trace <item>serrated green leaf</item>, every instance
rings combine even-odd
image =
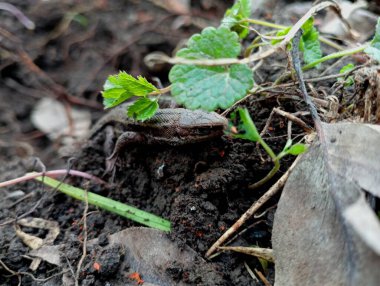
[[[103,104],[105,108],[106,109],[114,107],[120,104],[133,96],[132,94],[129,94],[125,92],[121,94],[120,95],[118,98],[107,97],[103,96]],[[103,93],[104,95],[104,92]]]
[[[127,113],[128,117],[135,118],[135,119],[143,121],[148,119],[152,117],[156,112],[159,106],[157,100],[155,99],[151,99],[143,97],[144,98],[140,98],[133,103],[133,104],[128,107]]]
[[[125,72],[119,72],[119,75],[113,75],[109,76],[104,87],[105,89],[114,88],[122,88],[136,96],[144,96],[151,92],[159,90],[155,86],[148,82],[144,77],[140,76],[136,78],[130,75]]]
[[[207,59],[230,58],[236,58],[240,54],[241,48],[240,44],[238,41],[238,35],[235,33],[224,27],[216,29],[212,27],[208,27],[203,30],[200,34],[196,34],[192,36],[189,40],[187,44],[188,47],[183,49],[179,50],[176,55],[178,57],[182,57],[188,59]]]
[[[175,65],[171,70],[169,74],[169,79],[172,84],[171,92],[176,101],[181,104],[190,109],[201,109],[209,111],[221,108],[225,109],[229,107],[236,101],[244,97],[253,85],[253,75],[251,69],[246,65],[234,64],[236,65],[210,67],[190,65]],[[179,51],[176,56],[191,59],[203,59],[236,58],[240,52],[240,47],[237,34],[228,30],[227,28],[221,27],[217,29],[213,28],[207,28],[203,30],[201,34],[196,34],[189,40],[188,47]]]
[[[376,61],[380,62],[380,17],[379,17],[377,22],[376,29],[374,37],[370,43],[370,46],[365,49],[364,52],[372,56]]]
[[[202,109],[208,111],[212,111],[218,108],[227,109],[236,101],[244,97],[253,85],[253,74],[250,68],[245,65],[236,64],[228,67],[205,67],[189,65],[177,65],[172,68],[169,74],[169,78],[172,83],[172,87],[171,91],[173,96],[178,103],[183,104],[186,108],[193,109]]]
[[[298,155],[305,152],[306,150],[307,152],[307,146],[304,144],[298,143],[293,145],[287,150],[286,151],[287,154],[296,155]]]
[[[302,27],[303,31],[303,34],[301,38],[300,46],[300,50],[303,51],[303,55],[305,63],[308,64],[317,60],[318,60],[322,57],[322,53],[319,40],[319,33],[317,29],[313,26],[314,22],[314,18],[309,18],[304,24]]]
[[[247,109],[245,108],[241,108],[236,111],[239,113],[240,121],[240,123],[238,127],[239,132],[244,130],[244,134],[234,134],[233,137],[237,138],[246,139],[251,141],[256,142],[261,138],[254,123],[251,118]]]
[[[146,96],[148,93],[159,90],[144,78],[140,76],[136,78],[130,75],[125,72],[119,72],[119,74],[109,76],[106,81],[103,87],[104,91],[102,92],[103,100],[103,104],[106,108],[110,108],[116,106],[120,104],[126,100],[134,96]]]
[[[248,34],[249,30],[248,29],[249,23],[239,23],[239,21],[250,17],[251,11],[251,0],[237,0],[231,8],[227,10],[221,22],[221,27],[225,27],[233,31],[237,32],[240,38],[245,38]]]

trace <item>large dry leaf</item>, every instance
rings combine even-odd
[[[363,188],[379,197],[380,175],[380,150],[379,146],[380,140],[379,130],[377,126],[345,123],[347,124],[323,124],[325,135],[326,145],[316,144],[304,156],[289,178],[280,200],[275,218],[272,238],[276,264],[276,285],[308,285],[312,286],[317,285],[333,286],[342,285],[380,285],[380,227],[378,219],[364,199]]]

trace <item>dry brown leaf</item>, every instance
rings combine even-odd
[[[272,240],[276,264],[276,285],[307,285],[311,286],[318,285],[333,286],[342,285],[379,285],[380,277],[380,258],[379,254],[380,240],[380,227],[378,219],[364,199],[363,188],[378,196],[380,183],[380,150],[379,146],[380,138],[378,126],[342,123],[344,124],[324,124],[323,129],[325,133],[327,145],[316,144],[304,156],[290,176],[282,194],[275,217]]]

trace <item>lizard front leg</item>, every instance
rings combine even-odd
[[[136,132],[129,131],[122,133],[118,138],[112,153],[106,160],[106,169],[105,173],[108,173],[113,170],[117,159],[120,152],[128,145],[130,145],[143,142],[146,140],[145,136],[140,133]]]

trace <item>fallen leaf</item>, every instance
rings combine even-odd
[[[380,149],[378,145],[380,141],[379,126],[344,123],[340,124],[323,124],[326,144],[317,143],[303,157],[288,179],[279,203],[274,222],[272,241],[276,265],[276,285],[306,285],[310,286],[319,285],[331,286],[344,285],[379,285],[380,277],[380,222],[365,200],[363,189],[379,197],[380,175]]]

